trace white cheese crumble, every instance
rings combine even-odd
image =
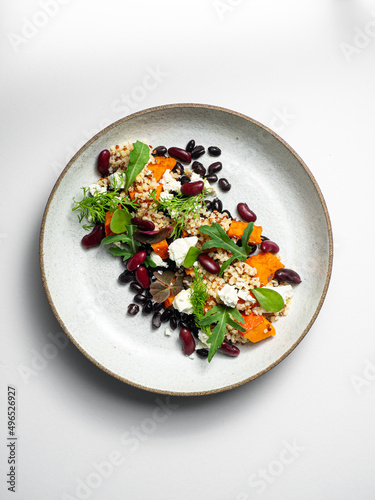
[[[182,313],[191,314],[193,313],[193,308],[190,299],[191,293],[191,289],[186,289],[188,290],[183,290],[176,295],[173,302],[173,307],[177,310]]]
[[[156,252],[152,251],[150,255],[151,260],[159,267],[163,267],[167,268],[168,266],[168,265]]]
[[[106,193],[107,191],[107,186],[105,185],[101,185],[97,183],[91,184],[88,188],[91,195],[94,196],[99,193]]]
[[[118,189],[123,188],[125,185],[125,176],[123,172],[115,172],[107,177],[109,183],[113,188]]]
[[[167,169],[163,175],[160,181],[161,184],[163,184],[163,190],[169,193],[173,191],[179,193],[181,192],[181,183],[177,180],[171,175],[171,170]]]
[[[207,342],[209,337],[208,336],[206,333],[199,329],[198,334],[199,341],[197,346],[196,349],[205,348],[210,348],[210,346]]]
[[[198,237],[194,236],[190,236],[192,237],[179,238],[173,241],[169,246],[169,257],[176,262],[177,266],[181,266],[183,263],[188,252],[190,248],[196,246],[198,241]]]
[[[225,284],[223,288],[217,292],[219,297],[223,302],[223,303],[229,307],[235,307],[238,301],[238,299],[237,292],[235,287],[228,284]]]
[[[244,289],[243,289],[237,292],[237,294],[238,298],[250,303],[253,304],[257,301],[256,300],[250,293],[250,292]]]
[[[167,327],[166,328],[164,332],[165,336],[169,336],[167,337],[171,336],[172,332],[171,328]]]

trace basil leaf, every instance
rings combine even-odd
[[[125,232],[128,229],[125,227],[131,223],[131,218],[132,218],[128,210],[129,209],[124,208],[122,209],[117,209],[113,214],[110,225],[110,230],[115,233],[118,234]]]
[[[129,163],[128,168],[126,172],[125,192],[128,192],[129,187],[135,180],[137,176],[143,169],[150,159],[150,148],[143,142],[138,141],[133,144],[133,149],[129,155]]]
[[[270,312],[278,312],[283,309],[285,305],[283,297],[276,291],[269,288],[260,287],[262,288],[255,288],[251,290],[257,300],[263,309]]]
[[[196,247],[190,247],[185,258],[183,265],[187,268],[191,267],[196,262],[198,257],[201,253],[201,251]]]

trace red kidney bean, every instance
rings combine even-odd
[[[290,269],[284,268],[280,269],[275,272],[275,277],[278,281],[285,282],[283,281],[293,284],[298,284],[302,281],[298,273]]]
[[[208,181],[210,184],[217,182],[218,178],[216,174],[212,173],[213,174],[209,174],[205,176],[205,177]]]
[[[155,224],[151,221],[137,217],[133,217],[131,220],[131,222],[132,224],[137,226],[140,230],[145,231],[153,231],[155,228]]]
[[[218,183],[219,183],[220,188],[225,192],[229,191],[231,189],[231,185],[226,178],[221,178]]]
[[[237,209],[240,216],[243,219],[247,222],[255,222],[257,218],[256,214],[252,211],[251,211],[246,203],[240,203],[237,205]]]
[[[168,149],[168,154],[175,159],[188,164],[190,163],[192,158],[190,153],[183,149],[176,147],[172,147]]]
[[[191,157],[192,159],[196,159],[200,158],[204,153],[205,155],[205,150],[204,146],[200,145],[196,146],[195,146],[191,153]]]
[[[147,252],[142,250],[138,252],[134,255],[128,260],[127,267],[128,271],[133,271],[144,262],[147,256]]]
[[[147,300],[147,301],[144,305],[142,309],[142,313],[146,315],[150,314],[153,310],[153,305],[151,300]]]
[[[205,348],[200,348],[202,349],[199,349],[195,352],[197,353],[199,357],[203,358],[207,358],[209,353],[209,350]]]
[[[221,155],[221,149],[215,146],[211,146],[208,148],[208,152],[210,156],[212,156],[217,157]]]
[[[208,173],[210,174],[214,173],[218,173],[222,168],[222,163],[220,162],[213,162],[208,168]]]
[[[151,154],[154,156],[165,156],[165,155],[167,152],[167,148],[163,146],[159,146],[154,149],[153,150]]]
[[[224,341],[218,351],[227,355],[234,357],[238,356],[240,353],[240,352],[239,348],[228,342]]]
[[[220,265],[205,253],[203,253],[198,256],[198,260],[204,269],[212,274],[218,274],[220,271]]]
[[[110,163],[109,165],[110,157],[110,151],[106,149],[99,153],[97,164],[98,171],[99,171],[102,176],[108,175]]]
[[[87,249],[100,245],[101,240],[105,237],[105,233],[104,226],[103,224],[96,224],[91,232],[83,237],[81,241],[82,245]]]
[[[134,278],[134,277],[133,273],[127,270],[124,271],[124,272],[120,274],[119,278],[118,278],[120,282],[125,283],[130,283]]]
[[[156,312],[153,314],[152,321],[152,327],[156,329],[160,327],[161,325],[161,316],[160,312]]]
[[[139,311],[139,306],[137,304],[133,304],[133,303],[129,305],[127,311],[129,315],[136,315]]]
[[[133,300],[139,304],[143,305],[145,304],[147,300],[146,296],[141,293],[139,293],[134,296]]]
[[[135,276],[137,281],[142,288],[145,289],[149,288],[150,284],[150,278],[147,269],[143,266],[139,266],[136,270]]]
[[[202,191],[204,186],[204,182],[202,181],[194,181],[196,182],[191,182],[183,184],[181,187],[181,193],[186,196],[194,196],[200,194]]]
[[[270,252],[275,254],[279,252],[279,246],[274,242],[270,240],[266,240],[261,243],[260,248],[262,252]]]
[[[193,150],[195,146],[195,140],[190,140],[187,145],[185,149],[186,149],[187,152],[191,153]]]
[[[195,343],[194,338],[190,331],[186,328],[182,328],[180,332],[179,337],[182,342],[182,349],[184,354],[187,355],[191,355],[195,350]]]

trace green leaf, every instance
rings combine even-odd
[[[283,297],[276,291],[269,288],[260,287],[262,288],[255,288],[251,290],[257,300],[262,308],[270,312],[278,312],[283,309],[285,305]]]
[[[138,141],[133,144],[133,149],[129,155],[129,163],[128,168],[126,172],[125,192],[128,192],[129,187],[135,180],[137,176],[143,169],[150,159],[150,148],[143,142]]]
[[[133,235],[137,229],[137,226],[133,225],[127,225],[126,228],[128,237],[130,238],[129,245],[134,255],[137,252],[141,245],[138,241],[133,238]]]
[[[113,214],[110,225],[110,230],[115,233],[117,234],[124,233],[126,230],[126,226],[130,224],[132,218],[127,208],[123,208],[121,209],[117,209]]]
[[[248,254],[249,254],[251,250],[251,245],[249,245],[249,242],[251,234],[253,230],[253,226],[254,226],[253,222],[250,222],[245,229],[243,234],[242,237],[242,246],[247,255]]]
[[[147,256],[144,262],[144,265],[147,267],[153,267],[151,268],[157,267],[157,264],[152,260],[150,256]]]
[[[184,267],[188,268],[192,266],[196,262],[198,257],[201,253],[201,251],[196,247],[190,247],[183,263]]]
[[[122,256],[123,258],[123,260],[125,260],[129,259],[133,255],[129,250],[116,247],[113,247],[108,250],[114,255],[117,256]]]
[[[118,242],[122,242],[124,243],[128,241],[129,240],[129,236],[125,234],[117,235],[110,235],[106,237],[101,241],[101,245],[110,244]]]

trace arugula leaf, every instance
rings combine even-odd
[[[183,266],[187,268],[191,267],[197,260],[198,256],[202,253],[201,252],[197,247],[190,247],[187,253],[183,263]]]
[[[208,310],[205,316],[199,323],[202,328],[213,323],[217,323],[210,335],[207,341],[210,345],[208,360],[209,363],[224,340],[226,331],[226,325],[228,324],[234,328],[244,333],[246,332],[246,329],[240,325],[237,321],[244,323],[243,317],[242,316],[238,309],[229,307],[224,305],[218,305]]]
[[[109,248],[109,250],[113,255],[118,256],[122,256],[124,261],[127,260],[133,256],[133,255],[129,250],[116,247],[111,247],[113,248]]]
[[[213,248],[222,248],[234,254],[229,259],[222,264],[219,274],[220,277],[227,267],[236,259],[244,261],[246,260],[251,250],[251,246],[248,244],[253,227],[253,223],[251,221],[245,229],[242,238],[242,246],[240,247],[235,244],[229,237],[219,223],[214,223],[210,226],[206,225],[199,228],[200,232],[210,236],[211,240],[204,243],[202,247],[203,250]]]
[[[143,142],[138,141],[133,144],[133,149],[129,155],[129,164],[126,173],[125,192],[128,192],[129,187],[133,183],[137,176],[143,169],[150,159],[150,148]]]
[[[126,226],[130,224],[131,222],[131,215],[126,207],[121,209],[117,209],[113,214],[110,225],[110,230],[115,233],[118,234],[122,233],[126,231]]]
[[[278,312],[283,309],[285,305],[283,297],[275,290],[267,288],[262,287],[260,288],[255,288],[251,290],[257,300],[262,307],[266,310],[270,312]]]
[[[157,267],[157,264],[152,260],[150,256],[147,256],[144,262],[144,264],[146,267],[150,267],[154,268]]]
[[[108,244],[110,244],[118,242],[126,242],[129,238],[130,237],[126,234],[122,234],[116,235],[118,234],[114,235],[110,235],[101,240],[101,245]]]

